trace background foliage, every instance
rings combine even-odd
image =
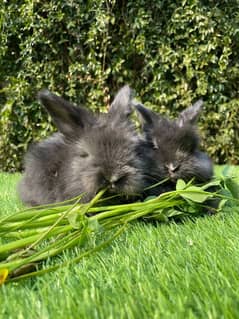
[[[127,83],[134,88],[140,100],[152,108],[163,113],[174,115],[200,97],[205,100],[204,113],[200,120],[202,134],[203,146],[217,163],[231,162],[235,164],[239,163],[239,7],[238,0],[175,0],[150,1],[144,0],[87,0],[36,1],[26,0],[4,1],[0,4],[0,125],[0,170],[15,171],[21,169],[22,156],[31,141],[42,139],[53,130],[49,118],[36,100],[36,94],[41,88],[46,87],[77,103],[81,103],[95,110],[105,109],[118,88]]]

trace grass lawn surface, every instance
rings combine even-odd
[[[5,285],[0,287],[0,318],[8,319],[15,318],[30,319],[59,318],[65,319],[72,318],[89,319],[94,318],[111,319],[130,318],[178,318],[239,318],[239,207],[226,207],[222,213],[212,216],[201,217],[193,220],[186,219],[181,223],[156,224],[136,222],[129,225],[126,231],[107,248],[83,260],[80,264],[61,269],[55,272],[39,277]],[[12,214],[23,207],[17,197],[15,188],[20,175],[10,175],[2,173],[0,177],[0,215]],[[76,249],[72,252],[66,253],[59,258],[66,260],[78,254]],[[235,168],[236,172],[239,176],[239,168]]]

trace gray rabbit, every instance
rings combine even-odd
[[[139,136],[135,129],[134,124],[130,121],[129,117],[132,112],[132,95],[129,87],[125,86],[117,94],[107,114],[93,114],[87,109],[74,105],[60,97],[46,90],[41,91],[38,96],[40,101],[49,113],[59,131],[47,139],[31,146],[25,157],[25,172],[18,188],[22,201],[26,204],[32,206],[64,201],[84,193],[82,201],[87,202],[102,188],[108,187],[110,193],[127,195],[142,193],[147,183],[144,177],[145,167],[148,163],[144,159],[143,153],[147,153],[147,144]]]
[[[143,134],[153,150],[153,155],[151,159],[151,168],[147,175],[151,175],[152,180],[159,181],[169,177],[169,181],[159,187],[153,188],[148,191],[148,194],[153,195],[174,189],[175,189],[176,180],[181,179],[188,181],[194,177],[195,182],[205,182],[211,180],[213,173],[213,165],[211,160],[206,153],[199,150],[199,136],[196,129],[196,123],[202,107],[203,101],[200,100],[179,114],[179,117],[175,120],[170,120],[148,109],[141,104],[135,102],[135,106],[140,115],[140,119],[142,124]]]

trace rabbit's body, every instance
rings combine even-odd
[[[18,186],[18,191],[23,202],[31,206],[47,204],[55,202],[59,196],[59,190],[61,187],[62,182],[60,178],[62,174],[62,165],[67,159],[68,152],[65,150],[68,148],[63,135],[59,133],[55,133],[54,135],[43,141],[35,144],[31,146],[25,157],[25,169],[24,176]]]
[[[158,187],[150,189],[149,194],[157,194],[175,189],[175,185],[178,179],[183,179],[184,181],[188,181],[194,178],[195,182],[205,182],[210,180],[213,175],[213,164],[207,154],[199,150],[199,137],[195,125],[198,116],[202,105],[202,101],[198,101],[196,104],[182,112],[177,120],[169,120],[150,110],[139,104],[135,106],[141,115],[143,123],[143,129],[146,139],[151,146],[153,153],[151,160],[151,166],[150,173],[155,180],[159,181],[168,178],[168,182],[163,184]]]
[[[47,109],[61,133],[57,133],[45,140],[35,145],[28,151],[25,161],[25,172],[19,187],[20,196],[27,205],[38,205],[63,201],[84,193],[83,201],[90,201],[100,189],[107,187],[110,193],[128,195],[138,194],[142,193],[145,186],[144,172],[146,163],[141,156],[144,143],[137,133],[133,124],[129,121],[128,117],[131,112],[131,95],[128,87],[124,87],[117,95],[108,113],[95,116],[85,109],[73,105],[59,97],[47,91],[40,93],[40,100]]]

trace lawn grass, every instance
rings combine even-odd
[[[79,264],[33,279],[10,284],[0,287],[0,318],[38,318],[117,318],[221,318],[238,318],[239,296],[239,207],[228,208],[224,212],[217,215],[198,218],[194,220],[186,220],[182,223],[156,224],[138,222],[132,223],[124,233],[114,241],[111,246],[84,260]],[[9,214],[23,207],[16,196],[15,187],[19,175],[0,174],[0,215]],[[71,253],[66,253],[62,258],[66,260],[72,257],[72,253],[77,254],[77,249]]]

